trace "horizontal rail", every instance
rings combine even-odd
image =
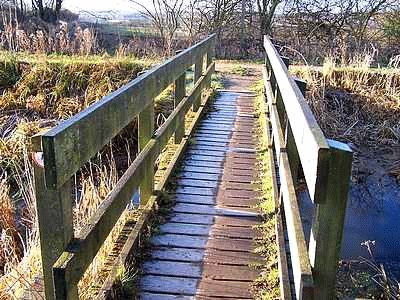
[[[79,281],[109,234],[113,228],[132,197],[132,193],[137,190],[141,182],[145,169],[149,164],[148,160],[158,156],[178,127],[184,125],[179,123],[182,115],[186,114],[195,101],[201,96],[201,92],[209,81],[215,68],[215,63],[212,63],[208,68],[205,75],[201,76],[199,80],[195,85],[188,96],[181,101],[166,121],[156,132],[118,182],[116,186],[113,190],[107,197],[98,209],[96,214],[90,219],[87,226],[83,228],[69,248],[60,257],[54,266],[54,272],[56,291],[65,292],[69,293]]]
[[[214,35],[211,36],[199,43],[183,51],[179,54],[145,73],[124,86],[95,103],[85,110],[65,121],[42,136],[42,146],[45,163],[45,181],[47,189],[56,189],[68,180],[85,163],[99,151],[115,136],[125,127],[158,95],[171,84],[186,70],[192,65],[201,59],[204,55],[213,46]]]
[[[288,70],[271,41],[265,36],[264,43],[264,47],[277,85],[283,101],[297,147],[311,199],[317,203],[323,202],[326,196],[326,189],[322,188],[316,188],[317,186],[321,187],[326,186],[329,166],[329,146],[315,118],[305,100],[300,90],[293,79],[287,75]]]
[[[267,36],[264,42],[266,53],[266,64],[263,70],[265,97],[268,101],[269,121],[266,131],[272,130],[270,146],[274,150],[271,154],[280,163],[277,167],[279,171],[280,187],[275,172],[271,172],[274,191],[278,189],[279,197],[275,191],[274,197],[279,200],[277,204],[279,208],[276,228],[278,236],[277,240],[280,252],[279,271],[280,271],[282,296],[289,299],[293,296],[297,299],[334,299],[336,276],[342,236],[345,212],[350,180],[352,156],[351,150],[347,145],[337,141],[327,140],[324,136],[304,98],[306,87],[306,83],[300,79],[294,78],[288,74],[289,58],[281,58]],[[311,232],[305,232],[303,226],[299,208],[301,204],[302,198],[296,194],[296,188],[301,182],[303,175],[307,186],[305,191],[314,203],[313,216]],[[290,290],[291,285],[288,281],[287,267],[285,263],[286,251],[289,251],[295,290],[295,296]],[[289,241],[288,246],[282,243],[282,225],[281,221],[286,221],[286,230]],[[309,244],[307,250],[306,235],[309,235]],[[275,166],[275,160],[271,159],[271,165]]]
[[[290,169],[288,157],[286,153],[281,153],[280,158],[279,168],[281,183],[281,196],[284,207],[287,231],[289,239],[289,244],[291,255],[292,267],[295,287],[297,299],[311,299],[313,292],[313,279],[310,261],[308,255],[307,247],[304,235],[296,193],[292,176]]]
[[[43,153],[44,160],[40,161],[38,153],[34,153],[34,167],[35,190],[39,229],[45,296],[47,300],[60,299],[78,299],[78,282],[96,255],[135,193],[140,186],[140,205],[145,208],[147,201],[154,198],[154,163],[174,133],[176,144],[180,144],[184,134],[185,116],[190,107],[199,107],[205,88],[210,87],[211,76],[215,69],[213,61],[214,34],[208,38],[152,69],[55,128],[46,133],[32,137],[34,151]],[[99,207],[83,229],[75,236],[72,216],[73,206],[72,192],[73,188],[72,176],[96,153],[136,117],[138,117],[138,138],[139,154],[119,180],[116,185]],[[170,85],[174,85],[175,99],[174,110],[161,127],[154,133],[154,98]],[[186,97],[185,72],[193,65],[197,68],[197,76],[194,85]],[[202,65],[207,61],[205,71]]]

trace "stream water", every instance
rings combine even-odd
[[[360,260],[360,258],[372,259],[372,258],[366,246],[362,245],[365,241],[374,241],[370,243],[374,261],[379,263],[383,263],[393,276],[400,281],[400,185],[394,176],[389,175],[388,170],[394,159],[387,159],[386,154],[371,154],[357,157],[357,161],[353,166],[357,173],[351,184],[347,206],[341,252],[341,259],[346,260]],[[300,200],[300,208],[306,237],[309,238],[314,205],[309,198],[307,190],[299,192]]]

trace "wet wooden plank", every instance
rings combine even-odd
[[[224,251],[216,249],[209,248],[205,250],[204,263],[216,263],[229,265],[248,266],[252,264],[259,264],[263,262],[263,259],[259,256],[253,253],[249,252],[228,251]]]
[[[241,218],[226,216],[216,216],[201,214],[179,213],[172,213],[169,218],[169,221],[174,222],[180,223],[203,224],[216,224],[236,226],[249,227],[255,226],[258,223],[256,218],[252,217],[241,217]]]
[[[177,295],[167,294],[163,294],[151,293],[145,292],[147,293],[140,293],[139,295],[140,299],[145,300],[193,300],[194,298],[190,296]]]
[[[226,280],[240,282],[251,282],[256,279],[259,274],[259,272],[246,266],[237,266],[221,265],[209,263],[205,263],[203,266],[202,278],[211,279],[220,281],[222,280]]]
[[[191,262],[202,262],[204,259],[207,250],[201,249],[184,248],[164,247],[153,247],[149,252],[151,259],[164,260],[176,261]]]
[[[194,296],[196,292],[198,281],[198,279],[194,278],[182,278],[163,276],[146,275],[140,278],[139,285],[141,290],[146,292],[159,293],[163,293],[179,295],[186,296]]]
[[[259,215],[255,212],[252,212],[245,208],[237,207],[233,208],[225,207],[217,207],[209,205],[203,205],[184,203],[177,203],[173,209],[174,212],[190,213],[195,214],[206,214],[216,216],[214,215],[241,217],[241,216],[248,217],[256,217]]]
[[[249,282],[227,281],[206,280],[202,280],[199,284],[198,289],[196,295],[196,299],[206,299],[204,297],[216,298],[241,299],[252,299],[252,296],[250,292],[250,286]]]
[[[211,248],[225,251],[229,251],[250,252],[254,249],[253,243],[248,240],[228,238],[220,238],[201,236],[192,236],[176,234],[161,234],[151,238],[152,245],[157,246],[187,248],[202,249]]]
[[[202,278],[202,268],[201,263],[186,262],[168,261],[155,260],[151,260],[143,263],[142,268],[142,272],[145,274],[167,276],[171,276],[187,278]]]
[[[183,172],[179,174],[178,173],[177,178],[182,179],[200,180],[209,181],[220,181],[221,179],[221,175],[217,173],[218,174],[212,173],[192,172]]]
[[[176,223],[169,222],[169,223],[161,225],[159,231],[162,234],[177,234],[199,236],[222,237],[232,238],[251,239],[258,235],[254,229],[250,227],[242,227],[228,226],[218,225],[214,224],[213,226],[209,225],[192,224],[188,224]]]
[[[222,173],[222,168],[220,167],[204,167],[200,165],[195,165],[197,164],[192,165],[188,164],[185,161],[185,165],[181,168],[182,173],[180,174],[193,173],[212,174],[220,176]]]

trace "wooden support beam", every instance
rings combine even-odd
[[[287,232],[289,239],[289,244],[291,255],[293,275],[297,299],[313,299],[313,289],[314,285],[313,280],[313,276],[309,259],[299,210],[297,197],[287,156],[286,152],[282,152],[280,158],[279,169],[281,184],[280,196],[282,200],[287,228]],[[324,298],[315,298],[319,300]]]
[[[203,59],[201,58],[197,60],[195,64],[194,77],[194,84],[196,84],[199,79],[202,75],[203,69],[202,71],[203,63]],[[197,112],[201,104],[201,98],[202,100],[201,94],[199,97],[195,99],[193,106],[193,111],[196,112]]]
[[[184,97],[186,96],[186,72],[183,72],[181,76],[180,75],[176,81],[175,79],[174,90],[174,107],[176,108]],[[178,144],[181,142],[185,134],[185,126],[178,126],[178,127],[175,133],[175,143]],[[185,115],[183,115],[179,121],[180,124],[185,124]]]
[[[54,264],[72,239],[73,238],[72,191],[71,180],[66,181],[63,185],[56,190],[51,190],[47,189],[45,184],[44,169],[35,159],[33,165],[35,187],[36,207],[38,217],[40,241],[42,266],[46,299],[50,300],[55,299],[53,277],[52,269]],[[35,144],[40,145],[41,136],[34,136]]]
[[[316,299],[336,299],[335,289],[337,266],[340,253],[345,214],[350,182],[352,159],[352,151],[347,145],[333,140],[328,140],[331,153],[327,187],[327,198],[323,203],[316,206],[312,227],[309,246],[309,256],[313,271],[315,283],[315,295]]]
[[[139,114],[138,123],[138,135],[139,151],[143,150],[151,139],[154,133],[154,101]],[[152,157],[147,160],[148,166],[145,167],[145,171],[143,175],[142,182],[140,186],[140,204],[145,205],[153,193],[154,187],[154,167],[155,157]]]

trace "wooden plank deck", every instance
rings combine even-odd
[[[248,91],[243,92],[221,91],[211,109],[199,125],[195,133],[194,138],[186,153],[177,181],[177,189],[171,193],[176,202],[165,224],[160,226],[159,234],[152,237],[150,241],[151,245],[148,259],[143,264],[139,283],[140,299],[147,299],[252,299],[251,290],[251,283],[258,276],[258,272],[251,265],[260,261],[261,257],[254,254],[254,240],[258,234],[253,228],[259,221],[258,211],[253,207],[257,204],[258,193],[255,185],[257,156],[255,151],[256,141],[252,132],[257,126],[253,108],[254,94]]]

